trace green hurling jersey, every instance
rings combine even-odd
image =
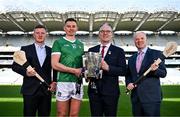
[[[63,38],[59,38],[61,39],[56,40],[53,45],[52,48],[52,53],[57,52],[61,53],[60,54],[60,60],[59,62],[64,65],[69,67],[76,68],[82,68],[82,56],[84,53],[84,47],[83,43],[76,39],[74,42],[69,41]],[[57,79],[58,82],[77,82],[78,76],[77,78],[74,74],[62,72],[58,72]]]

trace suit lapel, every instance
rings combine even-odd
[[[141,65],[140,72],[144,71],[144,70],[146,67],[147,63],[149,63],[148,60],[150,59],[148,59],[150,56],[150,52],[149,54],[150,49],[148,48],[146,52],[143,60]]]
[[[132,63],[129,64],[133,67],[130,68],[134,68],[134,69],[137,74],[136,65],[137,54],[138,56],[137,52],[133,57],[132,59]]]
[[[47,62],[49,57],[50,59],[51,53],[47,46],[45,46],[46,52],[46,57],[42,66],[43,67],[46,62],[47,64],[46,60]]]
[[[95,47],[95,52],[100,52],[100,45],[98,45],[96,49]]]
[[[104,60],[107,60],[111,54],[112,52],[112,44],[111,44],[108,49],[106,54]]]

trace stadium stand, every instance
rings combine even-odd
[[[12,55],[14,51],[20,49],[20,45],[21,46],[33,43],[33,37],[29,35],[29,36],[15,36],[10,35],[12,36],[7,36],[2,38],[1,36],[0,39],[1,40],[6,40],[6,42],[2,41],[1,43],[0,41],[0,45],[4,45],[0,47],[0,62],[1,68],[6,67],[11,67],[12,61]],[[152,35],[148,36],[149,46],[151,48],[157,49],[163,51],[164,48],[167,42],[172,41],[176,41],[179,45],[180,43],[180,38],[176,35],[172,35],[165,38],[165,36],[161,36]],[[123,36],[117,35],[115,35],[114,38],[114,44],[121,47],[125,50],[127,60],[133,53],[134,53],[137,51],[133,43],[132,35]],[[87,51],[89,47],[91,47],[98,44],[99,43],[98,36],[96,35],[91,36],[87,35],[77,35],[77,38],[81,40],[85,45],[85,51]],[[173,67],[179,68],[180,66],[180,47],[177,52],[173,55],[171,55],[168,59],[167,57],[165,64],[166,62],[167,67]],[[60,37],[60,35],[52,36],[54,35],[49,35],[47,38],[47,42],[46,40],[47,45],[52,46],[53,42]],[[63,36],[62,34],[61,36]]]
[[[39,11],[35,13],[32,13],[24,11],[11,11],[4,13],[0,13],[0,29],[1,29],[3,33],[5,33],[9,31],[21,31],[26,33],[31,32],[36,24],[42,24],[46,26],[49,32],[54,31],[62,31],[63,29],[63,24],[66,18],[67,18],[71,17],[76,19],[78,23],[80,32],[81,31],[86,31],[90,33],[92,33],[96,31],[98,31],[99,26],[104,22],[109,22],[112,26],[114,31],[131,31],[133,32],[141,30],[157,32],[159,32],[163,30],[168,30],[178,32],[180,32],[180,14],[176,11],[158,11],[153,13],[149,13],[144,11],[133,11],[121,13],[110,11],[103,11],[91,13],[87,12],[79,11],[71,11],[63,13],[51,11]]]
[[[35,25],[42,24],[46,26],[48,30],[48,35],[46,43],[50,46],[52,46],[52,44],[55,40],[64,35],[63,28],[64,22],[66,19],[71,17],[76,19],[79,27],[79,32],[77,32],[77,38],[81,40],[85,45],[85,51],[87,51],[89,47],[99,44],[98,35],[97,37],[99,27],[102,23],[107,22],[111,24],[115,33],[114,38],[114,44],[121,47],[125,50],[127,60],[133,53],[137,51],[134,45],[132,38],[133,33],[137,31],[145,31],[148,33],[148,37],[149,47],[163,51],[164,48],[167,42],[172,41],[176,41],[180,45],[180,16],[180,12],[174,11],[158,11],[153,13],[149,13],[145,11],[131,11],[122,13],[111,11],[100,11],[94,12],[74,11],[64,12],[64,13],[56,11],[38,11],[34,13],[23,11],[10,11],[3,13],[0,12],[0,84],[6,84],[10,82],[13,84],[16,82],[22,83],[22,79],[21,76],[15,76],[18,74],[8,74],[12,72],[10,68],[13,61],[12,56],[13,52],[20,49],[20,45],[21,46],[33,43],[32,31]],[[166,66],[168,67],[171,76],[167,76],[170,80],[164,80],[162,83],[168,84],[172,84],[176,83],[180,84],[180,81],[176,81],[179,75],[180,63],[180,46],[179,47],[176,53],[165,60]],[[174,77],[173,81],[169,78],[175,73],[171,70],[174,70],[176,74],[176,78]],[[7,79],[8,81],[4,80],[4,77],[11,77],[13,75],[15,79]],[[161,33],[164,31],[168,31],[168,33]],[[125,80],[119,80],[123,82]],[[10,76],[5,76],[8,75],[12,75]]]

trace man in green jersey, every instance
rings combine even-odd
[[[52,67],[58,71],[57,80],[57,89],[56,93],[57,107],[57,116],[78,116],[79,111],[81,102],[83,95],[83,86],[79,84],[81,72],[82,64],[82,56],[84,53],[84,44],[75,38],[75,34],[78,29],[76,20],[72,18],[68,18],[65,22],[64,31],[66,32],[66,36],[59,39],[54,42],[52,49],[52,59],[51,61]]]

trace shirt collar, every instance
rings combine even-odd
[[[100,44],[101,49],[103,47],[101,46],[106,46],[106,48],[109,48],[111,44],[112,43],[109,43],[105,45]]]
[[[141,50],[139,50],[138,51],[139,54],[140,52],[141,51],[145,54],[148,48],[149,47],[146,47]]]
[[[45,48],[45,44],[41,45],[39,45],[36,43],[34,43],[36,48],[41,47],[41,48]]]
[[[74,40],[70,40],[65,37],[63,37],[64,39],[72,43],[73,43],[77,40],[76,39]]]

